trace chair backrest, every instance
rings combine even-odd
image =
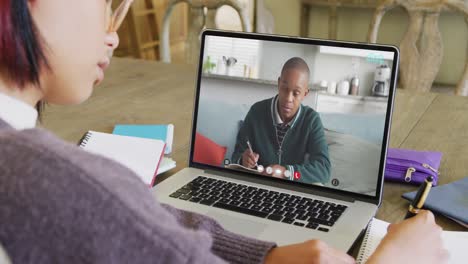
[[[159,59],[159,33],[158,20],[157,18],[160,7],[155,0],[141,0],[139,1],[135,1],[131,6],[119,32],[121,36],[121,42],[116,52],[119,56],[132,56],[141,59]],[[121,1],[114,1],[112,4],[113,8],[117,8],[120,4]]]
[[[429,92],[439,70],[443,56],[443,45],[438,23],[440,12],[444,10],[450,10],[464,14],[468,26],[468,10],[467,5],[464,1],[458,0],[385,0],[380,3],[375,12],[371,23],[367,42],[376,43],[379,28],[382,18],[387,11],[396,7],[402,7],[407,11],[410,18],[409,27],[400,45],[401,56],[400,61],[400,80],[403,88],[423,92]],[[457,87],[456,92],[457,95],[468,95],[468,60],[465,64],[465,72]]]
[[[187,3],[189,6],[189,17],[190,19],[185,56],[185,61],[190,64],[196,64],[198,61],[198,57],[200,46],[200,34],[203,28],[216,28],[215,23],[215,15],[218,8],[224,5],[230,6],[236,10],[240,17],[243,31],[251,32],[251,25],[247,14],[247,10],[243,9],[237,0],[170,0],[164,17],[163,22],[160,40],[161,41],[160,52],[160,57],[163,62],[169,63],[171,60],[169,38],[170,19],[174,6],[179,3]],[[205,14],[205,8],[207,11]]]
[[[255,27],[254,31],[258,33],[262,33],[273,34],[275,31],[275,25],[274,18],[271,12],[265,4],[265,0],[257,0],[256,3],[255,9],[254,20]]]
[[[11,261],[7,254],[5,249],[3,248],[1,244],[0,245],[0,264],[11,264]]]

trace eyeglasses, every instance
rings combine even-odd
[[[107,19],[107,24],[106,28],[108,32],[115,32],[118,30],[130,8],[130,7],[134,0],[123,0],[115,11],[112,11],[112,0],[107,0],[107,11],[106,11],[108,16]]]

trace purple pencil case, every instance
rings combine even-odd
[[[441,152],[423,151],[417,151],[413,150],[389,148],[388,150],[385,171],[385,180],[413,184],[418,184],[423,183],[427,176],[432,175],[434,179],[433,186],[438,185],[439,170],[442,154]]]

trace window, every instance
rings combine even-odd
[[[220,74],[227,74],[224,65],[219,64],[224,64],[223,60],[223,56],[228,57],[234,57],[238,61],[232,68],[229,75],[234,76],[257,78],[260,52],[260,40],[251,40],[214,36],[208,36],[206,40],[204,58],[205,62],[208,56],[210,57],[210,61],[217,64],[213,73]]]

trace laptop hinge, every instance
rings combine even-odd
[[[332,193],[320,190],[313,188],[309,188],[292,184],[287,182],[282,182],[271,179],[266,177],[263,179],[258,177],[254,177],[250,175],[239,174],[234,172],[232,173],[213,170],[205,170],[204,173],[223,177],[233,179],[250,182],[283,189],[288,190],[309,194],[335,199],[348,202],[354,202],[357,200],[352,197],[348,197],[340,194]]]

